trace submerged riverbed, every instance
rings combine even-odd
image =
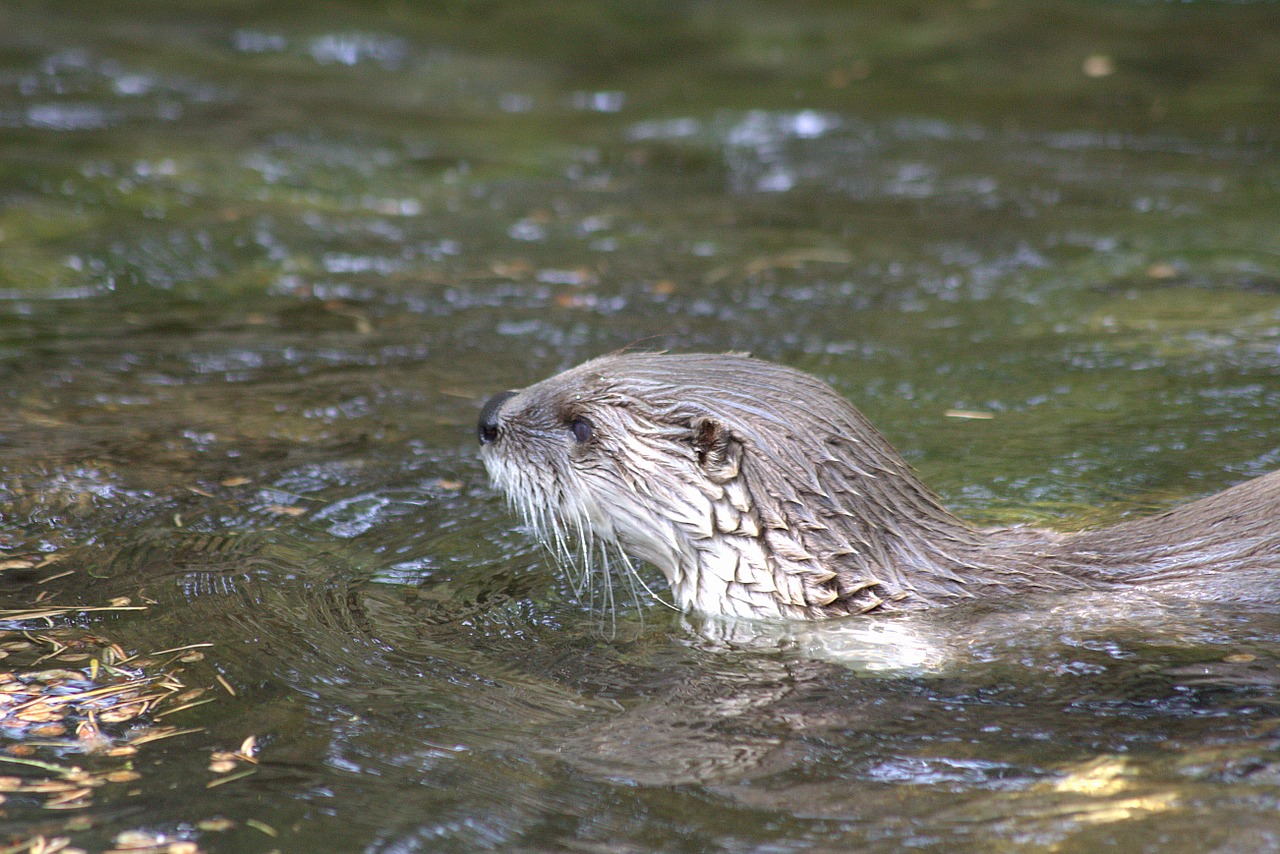
[[[0,848],[193,851],[407,851],[1280,850],[1280,607],[1275,600],[1224,605],[1135,595],[988,603],[915,618],[796,627],[736,627],[672,613],[642,589],[581,585],[525,534],[486,483],[473,432],[483,399],[619,347],[750,352],[821,375],[855,403],[958,511],[982,523],[1100,524],[1204,494],[1280,467],[1280,10],[1268,3],[669,4],[15,2],[0,7],[0,676]]]

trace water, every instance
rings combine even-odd
[[[768,628],[719,624],[671,613],[643,593],[579,591],[488,490],[471,434],[482,399],[620,346],[749,351],[821,374],[857,403],[955,508],[977,520],[1095,524],[1221,488],[1280,466],[1280,188],[1277,11],[1270,3],[882,4],[875,6],[405,4],[17,3],[0,8],[0,559],[6,619],[0,668],[64,694],[147,678],[157,706],[114,723],[102,697],[78,701],[55,735],[9,716],[0,770],[6,843],[67,837],[78,848],[192,842],[204,851],[649,850],[1279,850],[1280,628],[1274,603],[1205,604],[1148,597],[1007,603],[890,621]],[[989,420],[947,418],[947,410],[981,410]]]

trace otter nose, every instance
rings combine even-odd
[[[494,395],[484,405],[479,416],[477,432],[479,442],[482,446],[491,443],[497,439],[499,431],[499,415],[502,405],[508,400],[516,395],[517,391],[505,391]]]

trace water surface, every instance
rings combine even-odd
[[[206,851],[665,850],[1280,850],[1280,627],[1274,601],[1207,604],[1140,595],[983,605],[904,621],[751,630],[673,614],[642,590],[580,588],[522,531],[484,480],[471,431],[484,397],[620,347],[750,351],[821,375],[856,403],[959,511],[979,521],[1093,525],[1217,490],[1280,466],[1280,78],[1280,13],[1268,3],[820,4],[525,4],[16,2],[0,8],[0,521],[6,684],[73,694],[147,679],[156,707],[118,720],[88,694],[46,732],[10,713],[0,765],[5,842],[66,838],[83,850],[189,842]]]

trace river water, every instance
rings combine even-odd
[[[1,709],[0,828],[12,852],[63,841],[82,850],[365,851],[1280,850],[1280,623],[1276,599],[1229,604],[1110,596],[986,604],[915,618],[794,627],[723,625],[671,612],[644,590],[579,584],[519,528],[477,463],[473,425],[484,398],[620,347],[750,351],[821,375],[860,406],[951,505],[976,521],[1088,526],[1209,493],[1280,465],[1280,8],[1271,3],[766,3],[42,2],[11,0],[0,7],[0,646]]]

